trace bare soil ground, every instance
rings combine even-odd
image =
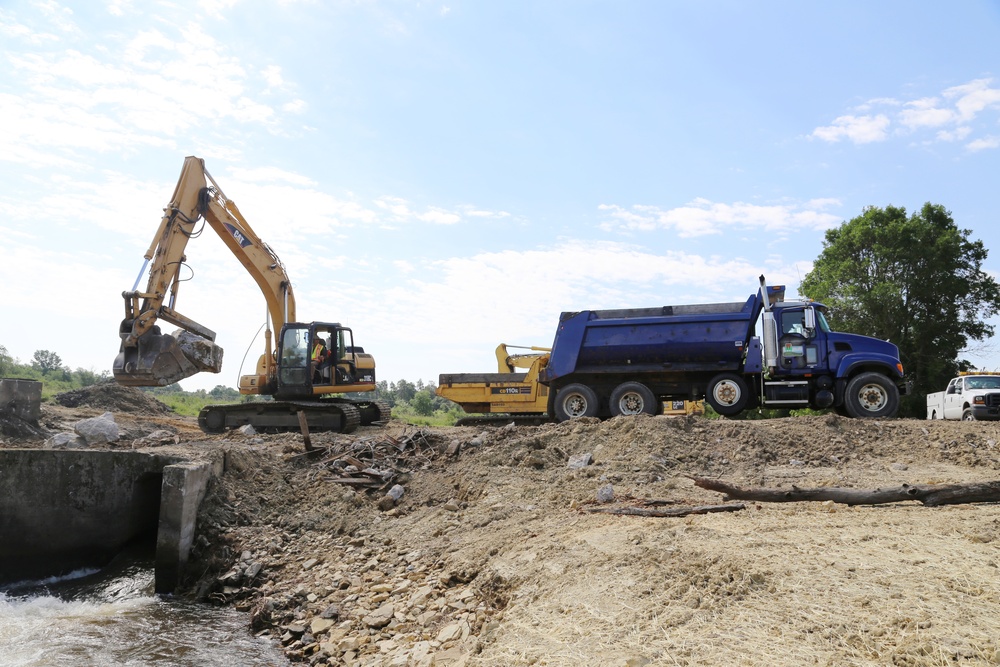
[[[915,502],[853,507],[823,503],[749,504],[744,511],[673,518],[643,518],[592,513],[588,510],[654,499],[681,505],[719,504],[720,495],[696,488],[686,475],[717,477],[744,486],[877,488],[902,484],[986,481],[1000,479],[1000,424],[983,422],[861,421],[832,416],[753,421],[654,417],[587,420],[531,427],[420,429],[397,421],[347,434],[312,434],[319,455],[306,457],[299,434],[204,436],[191,421],[122,401],[114,413],[126,436],[112,447],[146,447],[154,430],[175,434],[164,445],[194,457],[225,456],[226,474],[213,485],[203,507],[188,586],[194,595],[250,611],[252,630],[282,641],[291,660],[320,665],[613,665],[1000,665],[1000,505],[972,504],[928,509]],[[70,428],[73,420],[104,412],[81,401],[75,407],[45,406],[42,423],[49,430]],[[593,464],[573,470],[569,459],[591,453]],[[610,483],[615,500],[601,505],[596,494]],[[383,497],[395,483],[405,490],[397,503]],[[8,438],[2,446],[41,446],[38,441]]]

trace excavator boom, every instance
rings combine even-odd
[[[220,372],[223,355],[222,348],[216,345],[213,331],[176,311],[175,304],[181,280],[180,271],[186,260],[185,251],[188,241],[199,234],[206,224],[213,229],[256,281],[267,301],[269,318],[277,328],[295,319],[295,303],[290,281],[281,262],[273,251],[254,233],[232,201],[227,199],[205,168],[203,159],[191,156],[186,158],[174,193],[164,212],[155,236],[144,257],[149,273],[146,290],[136,291],[124,292],[125,316],[120,327],[121,348],[113,366],[113,375],[120,384],[132,386],[162,386],[174,383],[203,371]],[[160,332],[159,319],[173,324],[180,329],[172,335]],[[269,328],[266,337],[267,352],[265,358],[270,359],[271,338]],[[268,363],[264,373],[274,376],[274,368]]]

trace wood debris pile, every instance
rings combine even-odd
[[[315,460],[315,467],[324,480],[360,489],[371,489],[386,490],[396,484],[406,482],[413,470],[429,467],[434,458],[441,453],[435,442],[436,436],[421,429],[397,438],[385,434],[353,440],[341,447],[335,445],[324,449],[314,449],[310,454]]]

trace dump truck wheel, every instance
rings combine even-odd
[[[733,416],[742,412],[746,407],[749,401],[749,389],[744,379],[738,375],[731,373],[722,373],[711,379],[706,392],[706,400],[717,413],[724,416]]]
[[[632,381],[623,383],[614,389],[610,397],[610,411],[612,416],[646,414],[654,416],[657,412],[658,402],[652,391],[644,384]]]
[[[570,419],[582,417],[596,417],[598,413],[599,403],[596,393],[588,386],[577,383],[573,383],[559,390],[555,403],[555,414],[558,421],[562,422]]]
[[[845,397],[845,405],[851,417],[864,418],[893,417],[898,412],[899,400],[898,390],[889,378],[879,373],[867,372],[858,375],[851,379],[847,386]]]

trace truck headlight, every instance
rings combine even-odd
[[[985,403],[985,398],[982,394],[973,398],[973,403],[976,405],[984,405]]]

